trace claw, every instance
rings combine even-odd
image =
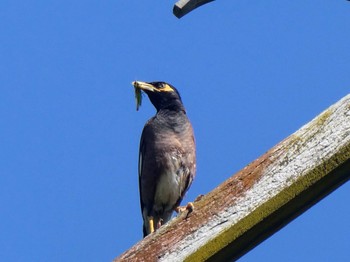
[[[191,202],[189,202],[186,207],[186,210],[188,210],[187,214],[185,218],[186,220],[188,218],[189,214],[193,212],[194,208],[194,204]]]
[[[186,211],[187,209],[189,213],[193,212],[194,208],[194,204],[191,202],[189,202],[186,207]]]
[[[184,213],[182,212],[186,211],[186,207],[182,206],[179,206],[175,208],[174,211],[179,214]]]
[[[159,229],[162,225],[163,219],[160,218],[157,224],[157,229]]]

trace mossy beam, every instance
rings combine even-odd
[[[350,95],[348,95],[315,118],[296,132],[281,142],[233,176],[196,202],[194,212],[185,220],[185,214],[173,220],[140,242],[116,259],[116,261],[227,261],[237,259],[275,232],[347,181],[350,177]]]
[[[200,261],[202,257],[209,262],[236,260],[298,216],[350,179],[350,161],[348,158],[344,163],[322,177],[324,170],[322,166],[312,171],[306,176],[296,182],[256,209],[245,218],[241,220],[206,245],[189,256],[185,261]],[[350,147],[347,147],[345,152],[350,153]],[[202,252],[207,254],[203,256]]]

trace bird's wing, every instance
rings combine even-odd
[[[140,202],[141,208],[141,212],[143,212],[144,202],[143,204],[142,197],[142,190],[141,181],[142,173],[143,161],[144,157],[143,156],[143,152],[145,152],[144,129],[141,136],[141,137],[139,149],[138,169],[139,187]]]
[[[140,143],[139,154],[138,175],[139,173],[139,185],[140,197],[141,211],[143,214],[145,205],[149,208],[153,205],[153,201],[155,193],[155,188],[157,177],[155,176],[157,173],[154,166],[152,161],[154,157],[152,154],[152,147],[154,136],[154,130],[151,123],[152,123],[153,119],[150,119],[146,124],[142,132]]]
[[[192,135],[190,139],[184,143],[182,144],[181,151],[185,153],[181,156],[181,164],[179,167],[179,171],[177,172],[181,173],[182,177],[180,187],[181,192],[180,193],[180,197],[177,203],[178,206],[186,194],[186,193],[190,187],[195,176],[196,168],[196,164],[195,145],[194,136]]]

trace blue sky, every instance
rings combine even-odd
[[[350,3],[344,0],[334,1],[216,1],[200,8],[179,20],[171,14],[174,1],[13,1],[3,0],[0,5],[0,115],[2,122],[0,126],[0,261],[111,261],[142,238],[141,217],[139,206],[137,164],[139,139],[144,124],[155,112],[147,97],[137,113],[131,82],[135,80],[149,81],[162,80],[170,83],[179,89],[196,133],[198,166],[197,176],[184,202],[190,201],[200,194],[205,194],[350,92]],[[241,259],[247,261],[343,261],[350,256],[350,211],[349,207],[350,187],[349,182],[302,215]]]

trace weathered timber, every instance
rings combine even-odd
[[[195,203],[195,210],[186,220],[183,215],[174,219],[154,233],[145,238],[114,261],[228,261],[237,259],[327,195],[350,179],[350,95],[348,95],[315,118],[296,132],[281,142]]]

